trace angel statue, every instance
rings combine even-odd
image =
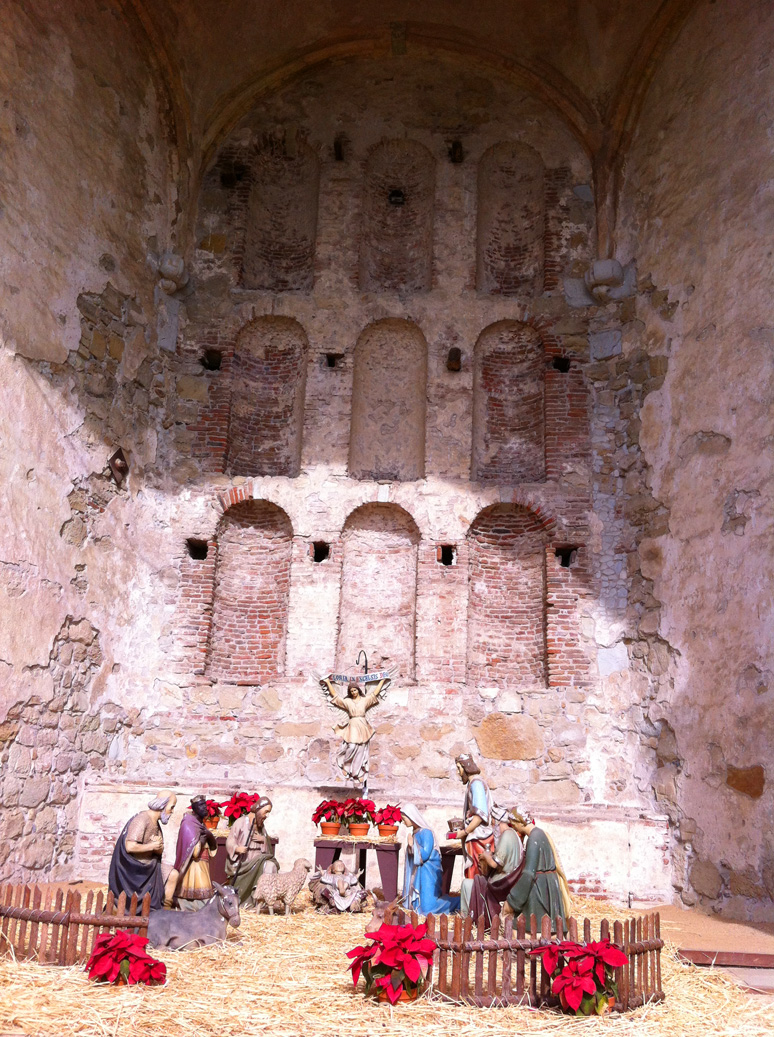
[[[385,695],[391,681],[393,669],[378,672],[353,675],[331,674],[325,677],[314,675],[332,706],[348,714],[348,721],[333,727],[343,740],[343,744],[337,755],[337,762],[344,774],[359,784],[366,784],[369,765],[369,743],[375,732],[366,716],[367,712],[379,703]],[[346,697],[340,695],[336,684],[347,684]]]

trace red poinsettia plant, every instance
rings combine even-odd
[[[376,807],[374,801],[357,798],[349,798],[344,803],[343,820],[348,823],[373,823]]]
[[[374,814],[374,823],[378,825],[397,825],[401,823],[402,819],[402,813],[398,806],[387,805],[387,806],[377,809]]]
[[[210,818],[219,818],[221,815],[220,808],[223,804],[217,802],[211,799],[207,799],[205,804],[207,809],[207,816]]]
[[[581,944],[571,941],[566,941],[534,949],[529,954],[542,956],[543,966],[550,975],[552,982],[551,991],[559,997],[561,1006],[566,1012],[577,1015],[602,1014],[619,995],[614,978],[614,970],[628,964],[628,955],[612,944],[609,939]]]
[[[149,956],[145,948],[148,943],[148,938],[119,930],[112,934],[102,934],[97,937],[94,948],[85,968],[90,979],[98,982],[154,985],[163,984],[166,978],[166,964]]]
[[[224,814],[228,821],[230,827],[236,820],[245,814],[249,813],[252,807],[259,799],[259,794],[250,794],[240,791],[233,793],[230,799],[219,805],[224,808]]]
[[[322,821],[334,823],[343,821],[344,815],[344,803],[336,800],[323,800],[317,807],[312,816],[313,823],[317,824]]]
[[[373,942],[365,946],[358,946],[346,953],[351,960],[350,970],[356,988],[361,972],[366,980],[366,994],[384,992],[390,1003],[395,1004],[404,992],[414,996],[425,982],[436,946],[435,942],[426,936],[428,925],[389,925],[385,923],[377,931],[364,934]]]

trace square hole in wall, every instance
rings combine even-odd
[[[337,353],[325,353],[325,365],[329,368],[339,368],[343,359],[343,354]]]
[[[558,371],[561,373],[568,373],[570,369],[571,363],[570,359],[566,357],[554,357],[552,363],[553,369]]]
[[[447,566],[451,566],[456,565],[457,559],[457,550],[455,545],[444,544],[437,547],[437,559],[438,563]]]
[[[205,560],[208,555],[208,544],[206,540],[195,538],[189,538],[186,542],[187,549],[189,557],[195,560]]]
[[[560,545],[555,548],[555,555],[560,561],[561,567],[570,568],[575,562],[577,558],[578,545]]]
[[[201,365],[207,370],[216,371],[221,369],[222,359],[222,355],[220,351],[213,349],[205,349],[200,359]]]
[[[330,544],[323,541],[315,541],[310,546],[310,555],[314,563],[320,563],[329,558],[330,552]]]

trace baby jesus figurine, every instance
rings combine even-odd
[[[345,697],[340,697],[333,674],[318,680],[332,706],[347,713],[349,718],[347,722],[333,727],[343,740],[343,744],[337,755],[337,762],[344,774],[359,784],[366,782],[369,765],[369,743],[375,732],[366,716],[367,712],[380,702],[391,682],[390,676],[386,672],[373,681],[349,683]],[[370,684],[375,684],[372,690],[367,690]]]

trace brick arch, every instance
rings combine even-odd
[[[427,344],[421,330],[410,321],[389,318],[372,324],[362,332],[355,347],[349,462],[349,475],[361,479],[389,479],[409,481],[424,477],[427,363]]]
[[[469,565],[467,658],[467,683],[479,687],[516,688],[526,686],[547,686],[546,588],[545,546],[549,537],[545,518],[518,504],[497,504],[483,510],[472,523],[467,534]]]
[[[365,165],[359,281],[362,291],[428,291],[432,286],[433,234],[433,219],[435,176],[435,161],[429,150],[417,141],[402,139],[381,142],[370,153]],[[402,191],[403,204],[393,204],[390,200],[390,193]]]
[[[480,334],[474,350],[473,422],[471,477],[475,481],[508,484],[523,482],[542,482],[546,479],[545,382],[546,367],[545,350],[540,335],[530,325],[512,320],[504,320],[491,325]]]
[[[370,668],[396,666],[402,679],[413,680],[415,671],[417,558],[420,533],[413,519],[405,510],[394,504],[369,503],[358,508],[349,515],[342,532],[343,552],[342,582],[337,647],[337,666],[351,668],[360,649],[366,649]]]
[[[296,477],[300,468],[308,348],[308,341],[303,327],[291,317],[263,316],[247,324],[237,335],[231,369],[232,385],[227,454],[227,473],[233,476],[269,475]]]
[[[241,281],[245,288],[273,291],[311,291],[314,283],[314,263],[317,227],[320,163],[317,154],[306,143],[296,142],[292,148],[284,141],[266,140],[252,155],[249,167],[250,184],[247,199],[244,251],[242,259]]]
[[[212,627],[208,657],[207,674],[211,679],[228,683],[257,685],[284,675],[292,542],[293,532],[290,520],[283,509],[265,500],[245,500],[230,507],[221,518],[216,535],[217,546]]]
[[[545,194],[545,168],[541,157],[534,149],[520,142],[501,142],[490,147],[480,159],[478,173],[477,264],[477,289],[483,292],[506,295],[518,294],[539,295],[544,289],[546,213]]]

